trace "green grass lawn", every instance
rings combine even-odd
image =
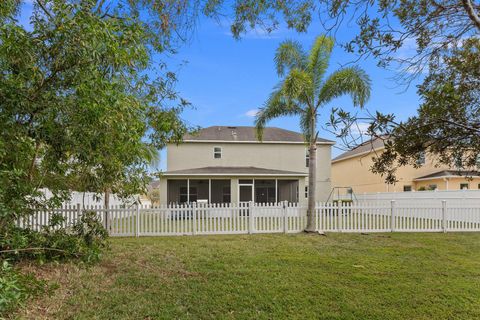
[[[45,266],[43,272],[50,276],[50,281],[60,282],[59,287],[51,296],[32,301],[15,316],[23,318],[130,319],[293,319],[480,319],[480,233],[462,234],[329,234],[325,236],[300,234],[296,235],[208,236],[189,237],[119,238],[111,240],[111,249],[100,264],[88,269],[82,269],[71,265]]]

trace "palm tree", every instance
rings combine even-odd
[[[309,53],[305,52],[297,41],[285,41],[277,48],[275,59],[277,74],[282,80],[274,89],[264,106],[257,114],[255,122],[258,140],[262,140],[263,129],[268,121],[277,117],[294,115],[300,117],[300,124],[304,134],[305,140],[309,148],[309,172],[307,222],[306,232],[315,232],[315,219],[314,215],[316,188],[316,144],[318,133],[316,124],[319,113],[319,108],[336,98],[346,94],[351,96],[355,106],[363,107],[370,96],[370,80],[367,74],[361,69],[355,66],[340,69],[325,78],[325,73],[328,66],[334,42],[332,38],[322,35],[317,37]]]

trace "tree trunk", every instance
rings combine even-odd
[[[110,194],[110,190],[111,189],[107,188],[104,193],[104,207],[105,211],[104,218],[104,226],[108,231],[108,210],[110,206],[109,204]]]
[[[312,134],[309,145],[309,161],[308,196],[307,221],[306,232],[316,232],[315,219],[315,211],[316,189],[316,176],[317,172],[316,167],[317,167],[316,154],[317,149],[316,140],[316,133],[315,124],[313,121],[312,128]]]

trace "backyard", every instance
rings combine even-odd
[[[37,319],[45,318],[108,319],[167,319],[176,318],[207,319],[211,318],[260,319],[312,318],[333,319],[465,319],[480,318],[480,233],[391,233],[387,234],[329,234],[325,236],[300,234],[292,235],[246,235],[179,237],[117,238],[111,240],[111,247],[99,264],[87,269],[71,264],[47,264],[41,267],[24,265],[23,269],[33,271],[50,283],[51,293],[29,302],[13,317]]]

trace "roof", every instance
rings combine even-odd
[[[258,141],[255,127],[251,126],[211,126],[200,130],[193,134],[188,134],[183,137],[183,140],[189,142],[209,142],[213,141],[230,142],[253,142],[257,143],[261,142],[292,143],[305,143],[304,136],[300,133],[284,129],[273,127],[265,127],[263,134],[262,141]],[[336,142],[318,137],[318,143],[327,144],[333,144]]]
[[[309,175],[305,172],[299,172],[270,169],[254,167],[229,167],[214,166],[210,167],[195,168],[180,170],[169,171],[164,173],[165,176],[298,176],[305,176]]]
[[[443,170],[423,176],[413,179],[416,180],[425,180],[452,177],[474,177],[480,176],[480,172],[474,171],[451,170],[450,170]]]
[[[375,150],[379,149],[384,148],[384,140],[379,138],[376,138],[365,142],[354,148],[341,154],[333,159],[332,162],[334,162],[350,158],[361,155],[367,154]]]

